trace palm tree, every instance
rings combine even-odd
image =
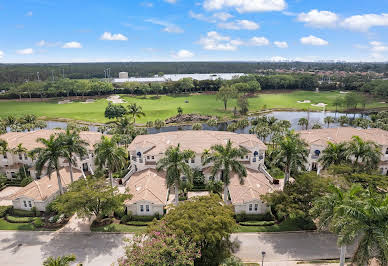
[[[284,171],[285,175],[285,184],[287,184],[289,180],[291,172],[291,169],[305,168],[305,164],[307,161],[308,154],[307,145],[301,138],[300,140],[300,135],[292,131],[288,131],[285,136],[282,137],[278,144],[278,152],[274,159],[274,164],[283,164]]]
[[[336,208],[342,204],[344,200],[345,196],[345,192],[339,188],[333,185],[332,184],[329,188],[330,193],[329,193],[322,197],[320,197],[313,203],[313,207],[310,211],[311,216],[315,219],[317,219],[317,226],[319,230],[328,230],[333,232],[337,230],[333,227]],[[340,261],[340,266],[344,266],[345,261],[346,249],[346,245],[349,244],[349,241],[345,241],[345,239],[340,239],[343,241],[337,241],[341,248]],[[355,195],[358,191],[357,187],[353,187],[347,194],[349,196]]]
[[[346,144],[345,143],[341,143],[337,144],[330,142],[328,142],[328,146],[323,150],[322,155],[319,161],[324,169],[334,164],[334,165],[338,165],[342,163],[346,160],[345,152],[346,148]]]
[[[47,258],[43,263],[43,266],[69,266],[72,261],[73,263],[76,259],[76,256],[72,254],[73,255],[70,255],[60,256],[56,258],[52,257]]]
[[[375,169],[380,161],[381,156],[381,152],[379,146],[375,142],[371,141],[365,141],[358,136],[353,136],[351,141],[347,143],[346,150],[345,154],[348,159],[354,159],[354,164],[362,163],[366,169]]]
[[[333,106],[334,105],[336,109],[335,110],[335,117],[336,117],[338,110],[338,106],[342,106],[344,102],[342,98],[338,97],[336,97],[333,102]]]
[[[82,140],[78,132],[79,131],[70,131],[68,128],[65,133],[60,133],[59,136],[60,140],[62,143],[63,150],[65,153],[65,158],[66,158],[68,162],[71,180],[72,183],[73,181],[74,183],[72,166],[77,162],[73,159],[75,155],[79,157],[82,161],[82,157],[86,155],[87,154],[87,150],[86,148],[88,144],[86,141]]]
[[[134,123],[135,123],[136,118],[134,117],[140,118],[141,116],[145,116],[145,114],[142,110],[142,107],[137,105],[136,103],[131,103],[133,104],[128,105],[128,114],[132,115]]]
[[[3,123],[8,127],[12,127],[11,126],[16,124],[18,120],[17,119],[16,117],[12,115],[10,115],[6,116],[6,117],[2,119]]]
[[[22,156],[23,152],[24,153],[26,154],[28,150],[25,147],[24,148],[22,143],[19,143],[13,150],[12,148],[12,152],[16,154],[19,154],[19,156]],[[27,177],[27,174],[24,162],[23,165],[23,169],[25,177]]]
[[[329,128],[330,124],[335,122],[335,119],[333,117],[329,116],[328,116],[324,118],[324,123],[328,124],[327,125],[327,128]]]
[[[125,167],[126,159],[126,153],[123,148],[118,146],[117,142],[105,136],[101,136],[101,142],[95,145],[95,163],[102,169],[106,167],[108,169],[111,186],[113,187],[113,173],[117,171],[121,170]]]
[[[232,143],[229,139],[226,146],[220,145],[215,145],[210,148],[210,153],[203,154],[202,158],[203,158],[202,162],[203,166],[207,165],[212,163],[211,169],[212,167],[211,173],[213,177],[219,172],[221,172],[222,180],[224,184],[224,201],[227,202],[228,198],[228,187],[230,183],[231,173],[233,172],[237,174],[240,180],[240,184],[244,184],[244,178],[248,175],[245,167],[238,159],[245,156],[249,152],[244,148],[240,147],[236,148],[232,146]]]
[[[8,153],[8,145],[7,141],[6,141],[2,139],[0,139],[0,153],[4,155],[6,154],[7,151]]]
[[[64,152],[62,143],[56,135],[52,134],[49,139],[40,138],[36,141],[43,145],[43,147],[38,147],[31,151],[31,153],[34,157],[36,153],[38,156],[35,166],[36,170],[38,171],[38,175],[40,175],[42,170],[46,165],[47,169],[47,173],[50,179],[52,171],[56,171],[58,181],[58,185],[60,194],[63,194],[63,189],[60,175],[59,171],[60,167],[59,163],[59,159],[65,157],[65,153]]]
[[[348,242],[353,243],[358,239],[358,245],[351,261],[357,265],[367,265],[371,259],[377,259],[381,265],[388,265],[388,229],[387,225],[388,209],[388,194],[378,194],[374,192],[362,190],[359,184],[359,193],[354,197],[346,197],[343,203],[336,209],[336,213],[334,219],[334,226],[339,237],[338,242]]]
[[[349,118],[346,116],[341,116],[338,118],[338,121],[342,127],[343,126],[346,124],[349,124]]]
[[[187,163],[187,161],[194,157],[195,153],[190,150],[186,150],[180,151],[180,146],[179,144],[175,147],[169,147],[164,154],[164,157],[158,161],[157,166],[157,171],[162,171],[162,170],[166,171],[166,183],[168,188],[174,186],[175,190],[175,205],[178,205],[179,199],[179,188],[181,184],[181,176],[184,175],[191,180],[192,175],[192,171],[190,167]]]
[[[307,130],[309,125],[309,122],[307,118],[300,118],[298,122],[298,125],[302,127],[305,127],[305,130]]]

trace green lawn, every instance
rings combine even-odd
[[[237,100],[233,100],[228,103],[228,110],[224,111],[222,102],[216,100],[216,95],[198,94],[194,95],[182,96],[159,96],[161,97],[149,96],[145,97],[141,96],[134,97],[122,96],[129,103],[135,102],[143,107],[147,116],[136,121],[144,124],[148,120],[163,119],[173,116],[177,114],[177,107],[181,106],[185,113],[198,113],[223,117],[231,117]],[[57,100],[53,101],[39,102],[20,102],[16,100],[0,102],[0,116],[13,115],[34,114],[46,119],[62,119],[79,120],[99,123],[108,121],[104,117],[104,110],[108,103],[105,99],[100,99],[93,103],[86,104],[78,102],[67,104],[57,104]],[[271,94],[265,93],[249,99],[250,108],[250,112],[258,111],[262,109],[265,104],[267,108],[286,109],[296,109],[300,110],[310,108],[310,110],[321,110],[323,108],[313,107],[309,104],[300,104],[296,101],[311,100],[312,104],[321,102],[329,104],[326,109],[333,110],[336,108],[331,104],[335,98],[345,96],[337,92],[324,92],[318,93],[307,91],[297,91],[290,93],[275,93]],[[368,105],[369,108],[384,107],[388,108],[388,104],[382,104],[377,101]]]
[[[147,227],[145,226],[132,226],[121,224],[109,224],[111,225],[101,226],[95,226],[91,227],[91,231],[98,232],[121,232],[136,233],[140,233],[144,232]]]
[[[26,230],[31,231],[36,230],[35,226],[31,223],[10,223],[3,218],[0,218],[0,230]]]

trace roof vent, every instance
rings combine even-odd
[[[141,190],[141,186],[137,187],[136,186],[136,191],[140,191]]]
[[[257,188],[260,188],[261,185],[260,184],[256,184]]]

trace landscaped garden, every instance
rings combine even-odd
[[[184,113],[197,113],[228,118],[233,116],[233,110],[236,105],[236,99],[231,99],[228,103],[228,108],[225,112],[222,101],[217,101],[215,94],[189,94],[177,96],[154,96],[150,95],[146,96],[123,96],[122,98],[128,103],[136,103],[141,106],[146,115],[137,120],[138,123],[144,123],[158,119],[164,120],[177,114],[177,108],[182,107]],[[77,102],[65,104],[58,104],[58,100],[42,101],[30,101],[7,100],[1,101],[0,108],[0,112],[1,116],[13,115],[17,116],[25,114],[27,109],[29,114],[34,114],[42,118],[49,120],[61,119],[76,120],[98,123],[101,123],[109,121],[104,116],[104,111],[109,102],[105,99],[99,99],[94,102],[88,103]],[[315,107],[310,104],[327,103],[326,110],[335,110],[334,100],[338,98],[343,98],[345,94],[341,94],[337,91],[316,93],[311,91],[295,91],[289,93],[285,92],[267,93],[260,93],[253,97],[248,98],[249,106],[249,112],[254,112],[266,109],[276,109],[311,110],[323,110],[322,107]],[[378,99],[374,99],[372,102],[367,104],[365,108],[377,108],[388,107],[388,104],[380,103]],[[311,103],[297,103],[306,100],[311,101]]]

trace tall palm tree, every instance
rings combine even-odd
[[[305,130],[307,130],[309,125],[309,122],[307,118],[300,118],[298,122],[298,125],[302,127],[305,127]]]
[[[82,140],[80,136],[78,131],[70,131],[68,128],[65,133],[60,133],[59,136],[60,142],[62,142],[62,147],[65,154],[65,158],[66,158],[68,162],[71,180],[71,182],[74,182],[73,173],[72,167],[75,165],[76,161],[74,160],[74,156],[78,156],[80,159],[87,154],[87,150],[86,148],[88,144],[86,141]]]
[[[353,263],[357,265],[367,265],[371,259],[378,259],[381,265],[388,265],[388,229],[387,225],[388,213],[388,195],[375,193],[368,190],[363,190],[360,185],[354,185],[358,191],[353,197],[345,196],[343,203],[335,209],[335,213],[333,221],[333,225],[335,232],[339,237],[338,239],[339,243],[344,242],[354,243],[358,239],[358,245],[352,259]],[[354,193],[352,189],[349,193]]]
[[[346,193],[341,189],[333,185],[332,184],[329,188],[330,193],[318,198],[313,204],[313,206],[310,211],[311,216],[315,219],[317,219],[317,226],[319,230],[328,230],[332,232],[339,230],[334,227],[334,221],[337,208],[342,205],[345,199],[345,196],[353,198],[359,191],[359,187],[353,187],[350,191]],[[340,266],[344,266],[345,261],[346,249],[346,245],[351,243],[344,238],[337,242],[341,246],[340,262]]]
[[[47,173],[50,178],[52,173],[51,172],[56,171],[58,181],[58,185],[60,194],[63,194],[63,188],[59,171],[60,168],[59,161],[60,158],[64,158],[65,156],[62,143],[56,135],[52,134],[48,139],[40,138],[36,141],[44,146],[36,148],[31,151],[32,156],[38,155],[35,167],[39,176],[46,165],[47,169]]]
[[[245,156],[249,152],[244,148],[240,147],[236,148],[232,146],[232,143],[229,139],[226,146],[220,145],[215,145],[210,148],[210,153],[201,157],[203,157],[202,163],[204,166],[212,163],[211,169],[212,167],[211,173],[214,177],[218,172],[222,172],[222,180],[224,184],[224,201],[227,202],[228,198],[228,187],[230,183],[231,173],[233,172],[237,174],[240,180],[240,184],[244,184],[244,178],[248,175],[245,167],[238,159]]]
[[[3,123],[8,127],[12,127],[11,126],[16,124],[18,121],[18,120],[15,116],[11,115],[10,115],[6,116],[6,117],[2,119]]]
[[[328,146],[323,150],[321,158],[320,157],[319,162],[322,164],[323,168],[327,168],[332,165],[338,165],[344,162],[346,159],[345,150],[346,152],[346,145],[345,143],[341,143],[337,144],[330,142],[328,142]]]
[[[43,266],[69,266],[72,261],[73,263],[76,259],[76,256],[72,254],[73,255],[70,255],[60,256],[56,258],[54,257],[49,257],[43,262]]]
[[[348,159],[354,160],[354,164],[356,165],[360,163],[367,169],[375,169],[380,161],[381,156],[381,152],[379,146],[375,142],[371,141],[365,141],[358,136],[353,136],[351,141],[347,143],[346,150],[345,154]]]
[[[8,145],[7,141],[6,141],[2,139],[0,139],[0,153],[4,155],[9,149],[8,150]]]
[[[300,140],[300,135],[292,131],[288,131],[281,139],[278,144],[278,149],[277,154],[274,159],[275,164],[283,165],[285,176],[285,184],[287,184],[289,180],[291,172],[291,169],[304,169],[307,161],[308,154],[307,145],[301,138]]]
[[[13,150],[12,148],[12,152],[16,154],[20,154],[18,155],[21,156],[24,154],[22,153],[27,153],[28,150],[24,147],[22,143],[19,143]],[[27,177],[27,174],[24,162],[23,165],[23,169],[25,177]]]
[[[136,104],[137,103],[133,103],[129,105],[128,106],[128,114],[132,115],[135,124],[136,117],[139,118],[142,116],[146,116],[144,112],[142,111],[142,107]]]
[[[113,173],[117,171],[121,170],[125,167],[126,159],[126,153],[123,148],[118,146],[117,142],[105,136],[101,136],[101,142],[95,145],[95,163],[102,169],[106,167],[108,169],[111,186],[113,187]]]
[[[175,192],[175,205],[178,205],[179,199],[179,188],[181,184],[181,176],[184,175],[191,180],[192,175],[192,171],[190,167],[186,162],[195,156],[194,152],[190,150],[185,150],[181,151],[179,144],[175,147],[169,147],[164,154],[164,157],[158,161],[157,166],[157,171],[162,171],[162,170],[166,171],[166,183],[168,188],[174,186]]]
[[[327,125],[327,128],[329,128],[331,123],[334,123],[335,121],[335,119],[333,117],[329,116],[328,116],[324,118],[324,123],[328,124]]]

